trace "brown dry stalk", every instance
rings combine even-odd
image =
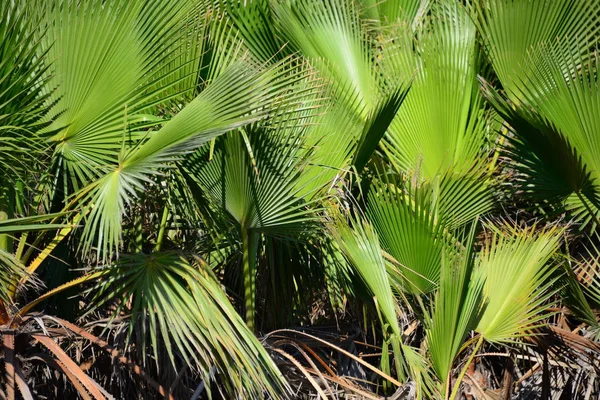
[[[172,394],[168,393],[166,389],[151,377],[137,364],[122,354],[115,348],[105,341],[78,326],[60,318],[55,319],[70,331],[79,336],[95,344],[107,352],[113,357],[131,369],[151,386],[158,391],[161,395],[170,400],[175,400]]]

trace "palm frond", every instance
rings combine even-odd
[[[198,364],[207,388],[211,380],[210,371],[214,366],[229,395],[254,398],[260,398],[266,393],[277,398],[285,393],[285,385],[278,371],[263,347],[245,325],[230,303],[212,273],[204,267],[201,260],[195,260],[192,265],[184,256],[174,253],[158,253],[147,255],[138,255],[123,257],[122,261],[105,269],[101,279],[93,290],[94,306],[99,306],[109,301],[117,301],[117,316],[120,311],[131,311],[130,335],[136,330],[142,349],[146,349],[147,339],[152,345],[153,351],[157,351],[159,343],[164,343],[174,366],[177,353],[187,362],[193,361]]]
[[[221,1],[219,5],[225,10],[236,28],[243,39],[245,44],[256,57],[263,62],[275,61],[279,61],[290,52],[285,49],[285,44],[276,33],[271,4],[265,0],[254,0],[246,2],[237,2],[229,0]]]
[[[377,231],[383,250],[390,254],[398,265],[399,274],[397,274],[398,284],[406,291],[416,294],[428,293],[435,289],[439,281],[443,248],[444,248],[443,225],[437,223],[433,214],[431,196],[431,192],[422,188],[415,188],[408,182],[403,181],[403,178],[387,177],[382,175],[383,181],[375,182],[368,194],[367,215]]]
[[[479,255],[476,262],[478,273],[483,274],[485,280],[484,293],[485,309],[476,329],[486,340],[497,343],[513,341],[520,336],[526,335],[531,328],[548,316],[549,301],[554,292],[552,285],[554,280],[553,273],[557,267],[550,259],[560,244],[561,229],[556,227],[547,228],[538,232],[532,227],[522,230],[508,226],[494,228],[492,235]]]
[[[392,162],[402,171],[413,171],[424,179],[433,179],[436,175],[452,168],[457,172],[468,172],[478,163],[484,163],[486,146],[494,134],[494,120],[479,91],[477,76],[482,67],[481,56],[478,51],[475,26],[462,6],[456,2],[443,1],[436,4],[420,38],[415,45],[416,49],[413,59],[417,72],[407,97],[391,125],[386,138],[386,153]]]
[[[600,248],[594,242],[590,242],[585,251],[585,258],[577,263],[577,267],[574,272],[582,286],[584,292],[593,302],[595,308],[600,305],[600,270],[599,266],[600,258]],[[595,236],[598,237],[597,233]]]
[[[333,222],[331,229],[332,234],[337,244],[348,261],[357,272],[375,298],[377,306],[393,334],[400,335],[400,329],[397,316],[398,312],[396,301],[389,282],[385,259],[383,258],[381,249],[379,245],[379,239],[375,230],[366,220],[352,217],[348,223],[338,216],[338,220]]]
[[[383,24],[394,24],[399,20],[412,22],[418,17],[425,14],[431,1],[429,0],[385,0],[381,1],[367,0],[359,0],[363,5],[366,18],[380,22]]]
[[[43,163],[47,156],[48,146],[38,132],[44,125],[42,118],[48,107],[46,103],[48,96],[45,92],[50,90],[48,80],[45,76],[49,63],[41,49],[40,42],[33,32],[41,21],[38,17],[28,12],[28,6],[17,2],[3,2],[0,6],[0,172],[0,220],[12,218],[17,214],[24,214],[26,206],[23,195],[36,180],[32,177],[43,168]],[[11,240],[6,234],[0,234],[0,249],[11,252]],[[31,4],[39,5],[37,1]]]
[[[360,113],[368,113],[377,102],[380,87],[376,76],[371,67],[372,51],[370,47],[364,24],[360,19],[355,3],[338,0],[328,0],[324,2],[314,1],[286,1],[279,4],[273,9],[277,19],[278,27],[284,38],[290,42],[293,50],[300,52],[318,65],[318,69],[331,78],[341,86],[347,87],[356,97],[358,101],[356,111]]]
[[[474,273],[473,266],[474,262],[473,247],[473,242],[476,231],[476,223],[474,223],[469,233],[465,234],[464,249],[460,244],[455,254],[444,254],[439,287],[432,304],[432,310],[425,315],[428,350],[432,364],[444,388],[449,384],[449,380],[455,359],[459,353],[467,336],[471,330],[475,328],[483,310],[483,290],[484,280],[481,274]]]
[[[531,78],[535,79],[535,71],[532,67],[538,61],[530,58],[531,51],[536,52],[540,46],[550,46],[567,54],[577,55],[578,62],[585,60],[589,49],[594,48],[598,37],[598,21],[600,17],[600,5],[593,0],[552,0],[530,1],[522,0],[516,1],[493,0],[485,2],[473,2],[473,10],[474,18],[492,64],[504,88],[514,102],[519,103],[525,90],[538,90],[532,87],[527,88],[527,83]],[[559,61],[561,70],[568,71],[568,65],[563,61]]]
[[[113,170],[83,190],[81,197],[89,212],[83,234],[82,250],[89,250],[93,244],[97,245],[99,257],[110,257],[120,244],[121,222],[125,207],[135,196],[149,176],[157,173],[159,169],[167,167],[169,163],[211,139],[235,128],[252,123],[266,117],[271,110],[268,105],[286,104],[292,108],[306,96],[310,96],[310,92],[298,92],[288,95],[289,85],[306,78],[308,70],[292,67],[287,61],[264,71],[251,64],[240,62],[232,65],[227,72],[218,76],[212,84],[143,144],[123,152],[118,166],[113,166]]]

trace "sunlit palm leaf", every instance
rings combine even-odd
[[[135,128],[141,124],[155,125],[162,120],[148,113],[160,94],[163,102],[175,94],[173,88],[186,79],[182,74],[192,75],[196,66],[190,70],[189,66],[195,56],[197,48],[181,48],[180,43],[189,32],[184,27],[197,21],[190,11],[190,2],[152,1],[116,1],[108,3],[96,0],[84,3],[57,0],[48,2],[33,11],[43,15],[42,50],[49,52],[46,58],[52,62],[52,68],[49,72],[50,83],[58,88],[50,98],[53,106],[46,119],[53,122],[48,130],[57,132],[52,136],[58,168],[65,174],[67,193],[89,183],[110,169],[125,141],[138,140],[142,134]],[[194,88],[193,84],[180,90],[188,91]]]
[[[364,12],[367,18],[386,24],[390,24],[395,23],[399,20],[412,22],[417,17],[426,13],[430,0],[385,0],[381,1],[369,0],[361,0],[358,2],[363,4],[365,9]]]
[[[358,12],[354,3],[337,0],[328,0],[324,2],[312,1],[290,1],[282,2],[276,6],[274,10],[279,28],[294,50],[298,50],[311,60],[319,64],[321,70],[343,86],[347,86],[358,97],[358,106],[356,110],[360,113],[368,113],[373,105],[377,102],[380,89],[377,77],[371,67],[371,61],[372,51],[369,44],[364,23],[360,21]]]
[[[492,235],[479,255],[476,263],[479,271],[485,278],[484,294],[486,308],[476,329],[486,340],[493,342],[510,342],[523,335],[532,327],[548,316],[548,302],[553,293],[552,287],[553,281],[552,277],[557,265],[549,261],[560,245],[561,229],[554,227],[535,232],[534,227],[523,230],[508,226],[494,229]]]
[[[15,289],[15,285],[24,277],[28,275],[24,266],[11,254],[3,250],[0,250],[0,301],[3,303],[2,308],[4,309],[6,304],[13,304],[14,300],[13,296]],[[5,319],[5,316],[1,317]]]
[[[426,313],[426,325],[427,341],[432,364],[444,388],[448,383],[454,362],[469,332],[476,326],[482,311],[483,301],[483,287],[484,281],[481,274],[473,271],[474,256],[472,252],[473,241],[476,231],[474,223],[471,232],[465,237],[465,241],[457,246],[454,254],[444,253],[439,289],[435,296],[430,313]]]
[[[368,195],[367,214],[378,232],[383,249],[392,256],[399,265],[401,286],[410,292],[417,294],[430,292],[435,288],[439,280],[443,251],[452,242],[450,230],[458,227],[490,211],[493,203],[489,192],[481,182],[481,175],[477,173],[471,176],[457,176],[451,172],[431,182],[425,182],[414,186],[413,182],[408,181],[408,177],[380,174],[378,180],[374,181]]]
[[[360,121],[356,126],[348,126],[344,145],[358,139],[353,156],[353,162],[360,171],[370,158],[391,123],[409,88],[413,70],[390,70],[389,65],[397,65],[389,62],[387,71],[378,62],[383,56],[383,52],[379,50],[381,44],[374,40],[375,32],[370,31],[369,23],[361,19],[359,6],[353,2],[334,0],[324,2],[312,1],[288,1],[277,4],[273,10],[278,29],[283,37],[289,41],[291,47],[306,57],[325,79],[328,86],[329,94],[336,104],[345,108],[344,112],[351,118]],[[397,53],[404,55],[405,49],[388,42],[385,57],[399,57]],[[343,168],[344,164],[337,164],[334,168]],[[320,131],[323,135],[328,132]]]
[[[587,246],[586,253],[586,257],[578,263],[578,268],[574,271],[579,281],[582,285],[585,293],[592,301],[596,309],[600,304],[600,249],[596,243],[592,242]],[[599,238],[596,233],[596,238]]]
[[[465,10],[456,2],[444,1],[435,5],[421,38],[416,45],[416,54],[412,56],[418,71],[407,97],[390,127],[386,140],[387,155],[403,171],[412,171],[426,179],[431,179],[439,173],[443,173],[452,167],[458,173],[470,171],[485,153],[486,143],[495,132],[493,121],[480,93],[477,77],[482,65],[481,57],[478,53],[475,27]]]
[[[480,32],[493,66],[503,86],[513,101],[518,103],[529,79],[535,78],[535,70],[530,67],[536,62],[529,57],[531,50],[536,51],[540,45],[549,45],[568,54],[577,54],[580,61],[586,57],[589,49],[593,48],[598,38],[600,11],[600,4],[593,0],[543,0],[537,1],[519,0],[515,1],[499,0],[490,0],[483,2],[473,2],[474,19]],[[527,90],[542,90],[542,87],[532,87]],[[560,68],[567,66],[559,61]]]
[[[301,229],[303,223],[309,221],[314,211],[308,210],[298,194],[300,189],[295,185],[307,162],[302,157],[298,133],[282,130],[275,132],[259,127],[245,128],[247,143],[240,134],[231,134],[218,141],[211,160],[206,148],[189,159],[184,164],[205,191],[211,195],[215,204],[224,206],[233,219],[245,229],[255,229],[265,232],[274,231],[284,228],[288,231],[296,226]]]
[[[444,227],[436,222],[432,212],[431,194],[429,190],[420,188],[413,188],[411,183],[403,182],[401,178],[384,178],[388,181],[375,182],[368,195],[368,201],[367,214],[377,231],[383,249],[392,256],[399,265],[401,273],[399,277],[401,285],[406,291],[417,294],[431,292],[438,284],[444,245],[443,231]]]
[[[141,145],[125,151],[122,155],[118,166],[113,166],[114,170],[84,189],[82,202],[88,205],[89,214],[84,231],[83,250],[89,250],[93,244],[97,244],[100,257],[110,256],[119,246],[121,229],[121,220],[126,204],[130,202],[149,176],[157,173],[158,169],[166,167],[168,163],[215,137],[228,131],[264,118],[272,110],[268,105],[284,104],[292,106],[307,94],[301,91],[286,96],[289,84],[306,78],[306,70],[289,69],[289,63],[279,64],[263,72],[257,67],[249,63],[238,62],[214,80],[212,84],[145,142]]]

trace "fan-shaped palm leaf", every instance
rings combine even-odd
[[[489,211],[492,205],[488,192],[478,183],[481,179],[479,174],[460,177],[450,173],[432,182],[425,182],[415,186],[406,177],[390,175],[379,175],[379,179],[374,182],[368,194],[367,214],[378,232],[384,250],[392,256],[398,264],[399,271],[398,282],[406,290],[415,294],[427,293],[436,288],[439,279],[443,252],[447,246],[453,247],[450,230],[462,225]]]
[[[374,22],[379,22],[386,25],[396,23],[398,20],[412,22],[417,18],[425,14],[431,1],[429,0],[385,0],[381,1],[367,0],[360,0],[359,2],[363,4],[366,17]]]
[[[364,219],[351,219],[350,223],[343,221],[340,216],[331,227],[333,236],[342,253],[357,272],[375,298],[378,309],[394,334],[400,335],[400,328],[398,322],[398,306],[392,292],[385,261],[379,244],[379,240],[374,228]]]
[[[478,8],[479,28],[484,34],[486,45],[495,69],[506,92],[507,100],[487,89],[487,96],[496,106],[514,129],[515,137],[508,149],[518,169],[523,173],[525,190],[537,200],[555,203],[564,207],[584,225],[592,221],[592,229],[598,224],[599,205],[597,184],[598,174],[597,155],[600,151],[596,133],[600,124],[597,114],[599,94],[597,80],[597,57],[590,50],[598,44],[597,35],[600,6],[597,2],[560,0],[532,2],[522,1],[509,2],[493,1],[486,7]],[[535,21],[529,19],[533,14]]]
[[[47,108],[44,103],[48,97],[42,93],[48,80],[43,78],[49,63],[40,52],[40,43],[32,33],[39,21],[35,16],[29,14],[24,6],[15,2],[3,2],[0,6],[0,169],[0,221],[12,218],[16,212],[24,212],[22,205],[23,189],[33,181],[25,177],[38,168],[40,160],[44,159],[45,145],[37,132],[43,125],[39,122]],[[0,250],[11,253],[11,238],[5,234],[0,234]]]
[[[390,127],[386,139],[386,154],[402,171],[412,171],[425,179],[432,179],[438,174],[452,169],[458,173],[470,172],[480,161],[485,150],[487,142],[495,132],[492,116],[487,108],[479,91],[477,76],[482,66],[481,57],[478,53],[475,27],[464,8],[455,1],[442,1],[432,7],[432,13],[416,46],[416,53],[412,56],[414,64],[418,71],[407,97]]]
[[[504,88],[515,102],[523,101],[522,94],[530,90],[543,90],[542,87],[527,87],[529,80],[535,77],[536,71],[533,67],[538,60],[530,59],[530,52],[537,50],[540,45],[547,45],[563,51],[567,54],[578,55],[580,61],[586,58],[589,49],[597,43],[598,23],[600,16],[600,6],[595,0],[543,0],[537,1],[519,0],[515,1],[499,0],[473,3],[474,19],[481,34],[489,57]],[[568,66],[559,61],[562,68]]]
[[[318,197],[308,202],[304,201],[305,197],[312,197],[301,185],[299,178],[307,165],[309,154],[302,151],[301,135],[304,127],[287,128],[288,123],[284,120],[271,130],[268,126],[256,126],[244,129],[240,135],[230,135],[219,140],[212,156],[207,148],[202,149],[184,162],[183,166],[185,173],[201,187],[217,208],[221,208],[239,226],[242,244],[247,316],[250,325],[254,319],[254,281],[256,272],[255,266],[260,233],[278,236],[289,236],[294,232],[299,233],[305,230],[308,223],[316,219],[316,208],[309,207],[311,203],[318,201]]]
[[[552,276],[557,266],[549,261],[560,245],[561,230],[555,227],[544,229],[537,233],[534,226],[519,232],[516,228],[504,227],[505,231],[500,228],[495,228],[491,238],[478,256],[477,267],[485,279],[484,294],[486,308],[476,329],[486,340],[493,342],[510,342],[523,335],[536,324],[540,323],[548,314],[548,301],[553,294],[552,285],[554,280]]]
[[[439,289],[436,294],[432,306],[431,312],[427,312],[425,317],[428,348],[432,365],[441,381],[443,389],[447,387],[454,362],[468,334],[477,324],[481,315],[483,303],[483,275],[473,271],[474,256],[472,252],[473,241],[476,231],[474,223],[469,234],[465,236],[465,241],[457,246],[454,254],[444,253]]]
[[[385,56],[390,58],[405,54],[405,49],[386,43],[389,48],[384,54],[377,49],[382,43],[371,39],[376,33],[371,31],[368,23],[360,18],[359,6],[351,1],[329,0],[324,2],[311,1],[287,1],[276,5],[273,10],[278,29],[284,39],[289,40],[291,48],[306,56],[329,84],[329,94],[336,103],[341,104],[346,108],[346,114],[361,122],[346,132],[346,143],[356,140],[353,157],[353,163],[360,171],[377,147],[408,91],[410,80],[414,71],[408,69],[391,71],[391,67],[399,64],[387,63],[388,70],[384,70],[378,60]],[[344,168],[343,163],[334,168]]]
[[[159,342],[165,345],[172,362],[175,363],[175,354],[180,354],[186,362],[195,361],[199,366],[208,389],[211,378],[210,370],[214,367],[231,397],[260,398],[266,393],[276,398],[285,393],[285,386],[279,372],[265,350],[245,325],[230,303],[212,273],[204,267],[202,260],[197,260],[191,265],[184,256],[174,253],[157,253],[148,255],[126,256],[119,263],[106,269],[94,291],[94,307],[116,299],[118,303],[117,312],[128,310],[132,312],[130,334],[135,329],[141,340],[141,349],[145,348],[147,338],[151,340],[152,348],[156,353]]]
[[[298,92],[288,95],[289,85],[306,78],[307,69],[290,68],[289,62],[277,65],[263,72],[257,66],[239,61],[222,74],[206,89],[179,113],[141,145],[124,151],[121,155],[119,164],[112,166],[113,170],[83,190],[81,201],[88,206],[89,214],[84,231],[83,250],[90,249],[93,243],[97,243],[100,257],[110,256],[120,243],[121,219],[126,205],[142,187],[142,183],[161,168],[210,139],[235,128],[264,118],[271,109],[269,105],[285,104],[290,107],[306,96],[311,97],[310,92]]]

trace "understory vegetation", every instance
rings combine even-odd
[[[600,2],[596,0],[136,0],[2,0],[0,4],[0,366],[1,399],[385,399],[599,399],[600,387],[600,93],[599,82]]]

